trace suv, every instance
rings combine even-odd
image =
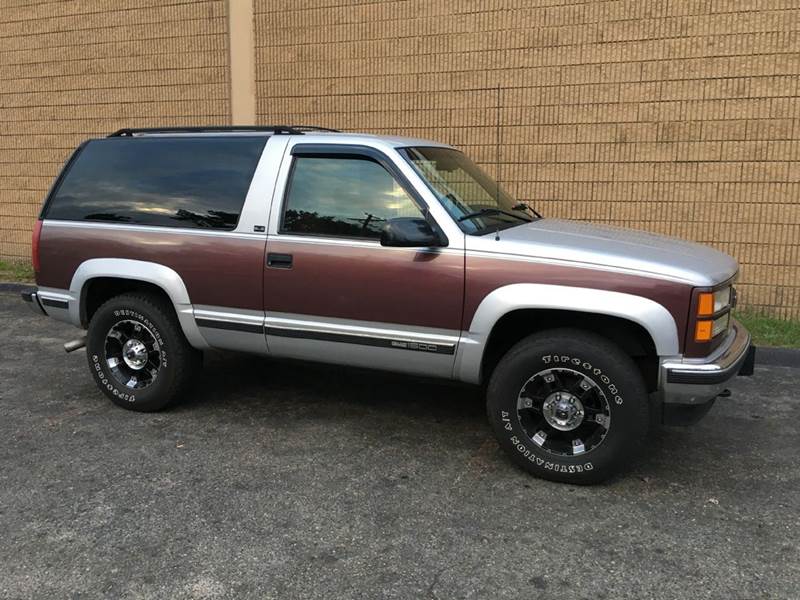
[[[732,317],[737,261],[709,247],[651,234],[542,217],[525,203],[515,201],[458,149],[429,140],[333,132],[312,127],[274,127],[123,130],[82,144],[72,155],[47,197],[33,234],[33,261],[38,287],[22,295],[35,310],[89,331],[64,347],[69,351],[86,346],[90,371],[100,389],[118,406],[142,412],[162,409],[186,391],[206,349],[225,349],[437,377],[486,386],[488,417],[501,447],[524,469],[542,478],[575,483],[595,483],[618,471],[642,446],[651,426],[659,421],[687,423],[704,415],[734,376],[752,373],[754,353],[748,332]]]

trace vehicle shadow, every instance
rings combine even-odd
[[[401,412],[406,416],[416,415],[434,417],[457,415],[480,424],[485,423],[485,402],[483,388],[442,380],[401,375],[393,373],[307,362],[270,359],[246,354],[213,352],[204,358],[204,369],[192,398],[176,406],[176,410],[191,410],[217,403],[234,404],[259,412],[284,403],[314,404],[334,402],[378,411]]]
[[[365,432],[373,429],[363,427],[365,421],[391,422],[406,435],[419,440],[434,435],[430,426],[441,423],[450,432],[449,447],[465,449],[483,443],[482,453],[497,467],[504,465],[522,475],[497,446],[486,418],[484,390],[480,387],[377,371],[286,360],[276,360],[238,353],[210,353],[205,360],[204,369],[197,386],[198,392],[172,409],[178,412],[210,411],[229,416],[244,415],[253,420],[274,420],[277,415],[304,412],[321,423],[332,417],[354,431]],[[624,480],[632,473],[640,478],[662,478],[670,468],[664,464],[663,456],[681,452],[687,430],[656,427],[632,470],[610,479],[608,485]],[[388,440],[375,438],[375,444],[385,444]]]

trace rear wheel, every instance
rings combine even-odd
[[[487,413],[500,445],[516,463],[532,474],[550,480],[582,484],[599,482],[624,468],[642,445],[649,427],[649,403],[642,376],[630,357],[614,344],[600,336],[579,330],[560,329],[533,334],[515,345],[502,359],[492,375],[487,391]]]
[[[99,388],[118,406],[134,411],[157,411],[169,405],[188,390],[201,360],[200,352],[191,347],[182,332],[171,306],[157,296],[146,294],[125,294],[110,299],[97,310],[90,321],[87,338],[87,353],[90,369]]]

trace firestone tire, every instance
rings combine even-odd
[[[487,391],[487,411],[489,420],[500,445],[516,464],[535,476],[554,481],[578,484],[598,483],[623,470],[642,447],[650,425],[650,404],[641,374],[629,356],[605,338],[577,329],[555,329],[534,334],[517,343],[501,360],[492,374]]]
[[[157,296],[146,294],[124,294],[108,300],[94,314],[89,325],[87,339],[87,356],[90,370],[99,388],[116,405],[129,410],[144,412],[158,411],[168,406],[187,392],[201,363],[201,353],[190,346],[182,332],[171,307]]]

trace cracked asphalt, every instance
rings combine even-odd
[[[755,377],[737,379],[731,399],[719,401],[704,421],[690,428],[661,429],[632,471],[600,487],[576,487],[533,479],[513,466],[497,448],[485,419],[483,401],[476,389],[386,375],[228,354],[210,357],[194,396],[166,413],[138,414],[116,408],[93,386],[83,351],[67,355],[61,347],[77,330],[31,313],[13,293],[0,296],[0,594],[1,598],[592,598],[787,598],[800,598],[800,369],[758,366]]]

